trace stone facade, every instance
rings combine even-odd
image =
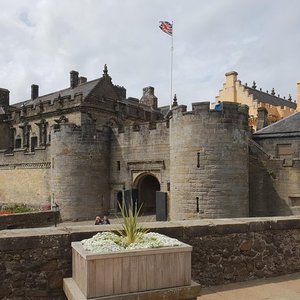
[[[253,142],[250,149],[250,188],[252,192],[250,195],[250,216],[281,215],[300,214],[300,140],[299,127],[300,113],[297,113],[289,117],[259,131],[253,135]]]
[[[249,219],[208,221],[202,220],[194,221],[192,225],[190,221],[161,222],[148,224],[152,231],[161,233],[178,239],[193,246],[192,257],[192,279],[204,286],[209,286],[241,281],[247,281],[252,279],[277,276],[300,271],[300,220],[296,217],[275,218]],[[109,229],[91,225],[81,230],[73,227],[44,229],[4,230],[0,232],[0,299],[39,299],[66,300],[62,287],[64,278],[71,277],[72,270],[71,255],[71,242],[88,238],[100,231]]]
[[[248,106],[230,102],[223,102],[221,110],[209,108],[209,103],[194,103],[190,112],[175,99],[171,109],[167,107],[158,107],[158,100],[154,93],[154,87],[144,87],[141,99],[127,97],[125,88],[113,84],[105,65],[102,77],[89,81],[74,70],[70,72],[70,87],[44,96],[39,96],[38,86],[32,84],[31,99],[9,106],[9,91],[0,88],[0,204],[15,203],[24,203],[37,208],[48,202],[60,205],[62,220],[94,219],[96,215],[118,212],[118,203],[131,197],[143,204],[143,212],[156,213],[156,192],[160,191],[166,199],[168,218],[172,220],[242,217],[249,216],[249,207],[254,211],[257,188],[259,184],[255,182],[260,171],[251,164],[249,174],[249,145],[252,141],[248,126]],[[285,186],[295,194],[299,189],[292,184],[293,188],[288,185]],[[228,74],[228,82],[235,82],[235,74]],[[260,215],[274,214],[264,210]],[[287,214],[278,209],[279,214]],[[297,211],[290,209],[290,214]],[[260,110],[265,118],[264,110]]]
[[[261,88],[258,91],[255,81],[253,83],[251,87],[246,84],[242,84],[240,80],[237,79],[238,73],[234,71],[225,74],[226,80],[215,101],[228,101],[245,104],[249,107],[249,124],[254,131],[263,128],[259,126],[258,108],[265,108],[267,112],[267,126],[292,114],[296,111],[297,105],[292,99],[290,95],[289,95],[288,99],[275,94],[274,88],[270,91],[263,92]],[[300,88],[300,83],[297,83],[298,91],[297,97],[299,102]]]

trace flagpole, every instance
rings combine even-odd
[[[172,102],[173,98],[172,100],[173,94],[173,54],[174,50],[173,43],[174,27],[174,23],[172,20],[172,26],[171,43],[171,68],[170,72],[171,70],[170,79],[170,110],[172,107]]]

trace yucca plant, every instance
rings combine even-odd
[[[126,246],[130,245],[130,244],[139,242],[143,235],[149,231],[149,230],[144,228],[140,225],[138,223],[138,218],[140,214],[142,206],[142,204],[138,209],[137,204],[138,203],[133,204],[132,200],[129,205],[125,205],[124,200],[122,204],[122,206],[119,202],[119,206],[121,213],[123,219],[122,230],[118,230],[118,233],[124,238]]]

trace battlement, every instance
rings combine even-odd
[[[51,128],[51,132],[52,142],[59,140],[63,140],[70,143],[74,142],[77,143],[87,143],[91,144],[95,143],[96,144],[103,141],[103,137],[106,141],[110,130],[109,127],[104,125],[100,128],[96,128],[95,124],[86,124],[82,126],[77,126],[76,124],[67,122],[62,122],[59,124],[53,125]]]
[[[74,95],[70,95],[62,96],[58,95],[58,97],[51,99],[49,94],[49,100],[38,101],[38,99],[31,104],[27,105],[24,102],[24,105],[15,107],[12,108],[12,115],[13,119],[16,115],[20,115],[22,117],[31,117],[40,114],[54,113],[58,110],[70,109],[74,107],[79,106],[82,102],[83,97],[82,93],[75,93]],[[48,96],[43,96],[46,97]]]
[[[139,124],[134,124],[127,126],[122,127],[117,129],[114,129],[115,133],[119,134],[123,134],[124,133],[129,134],[133,133],[138,132],[145,134],[147,132],[152,133],[156,131],[162,132],[160,131],[164,130],[168,130],[169,126],[169,121],[167,120],[160,120],[162,121],[151,122],[147,122]]]
[[[187,106],[183,105],[178,106],[172,109],[172,116],[173,122],[177,121],[178,122],[184,118],[190,118],[190,121],[196,121],[197,118],[201,119],[204,118],[209,118],[210,122],[214,120],[221,123],[230,123],[241,124],[244,126],[248,126],[248,115],[249,107],[246,105],[230,102],[225,101],[221,103],[221,109],[210,109],[210,102],[204,102],[192,103],[192,110],[187,112]]]

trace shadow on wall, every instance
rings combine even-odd
[[[279,196],[274,186],[276,183],[276,174],[266,168],[266,167],[257,157],[250,155],[249,166],[249,216],[252,217],[277,216],[283,216],[292,215],[292,211],[286,201]]]

